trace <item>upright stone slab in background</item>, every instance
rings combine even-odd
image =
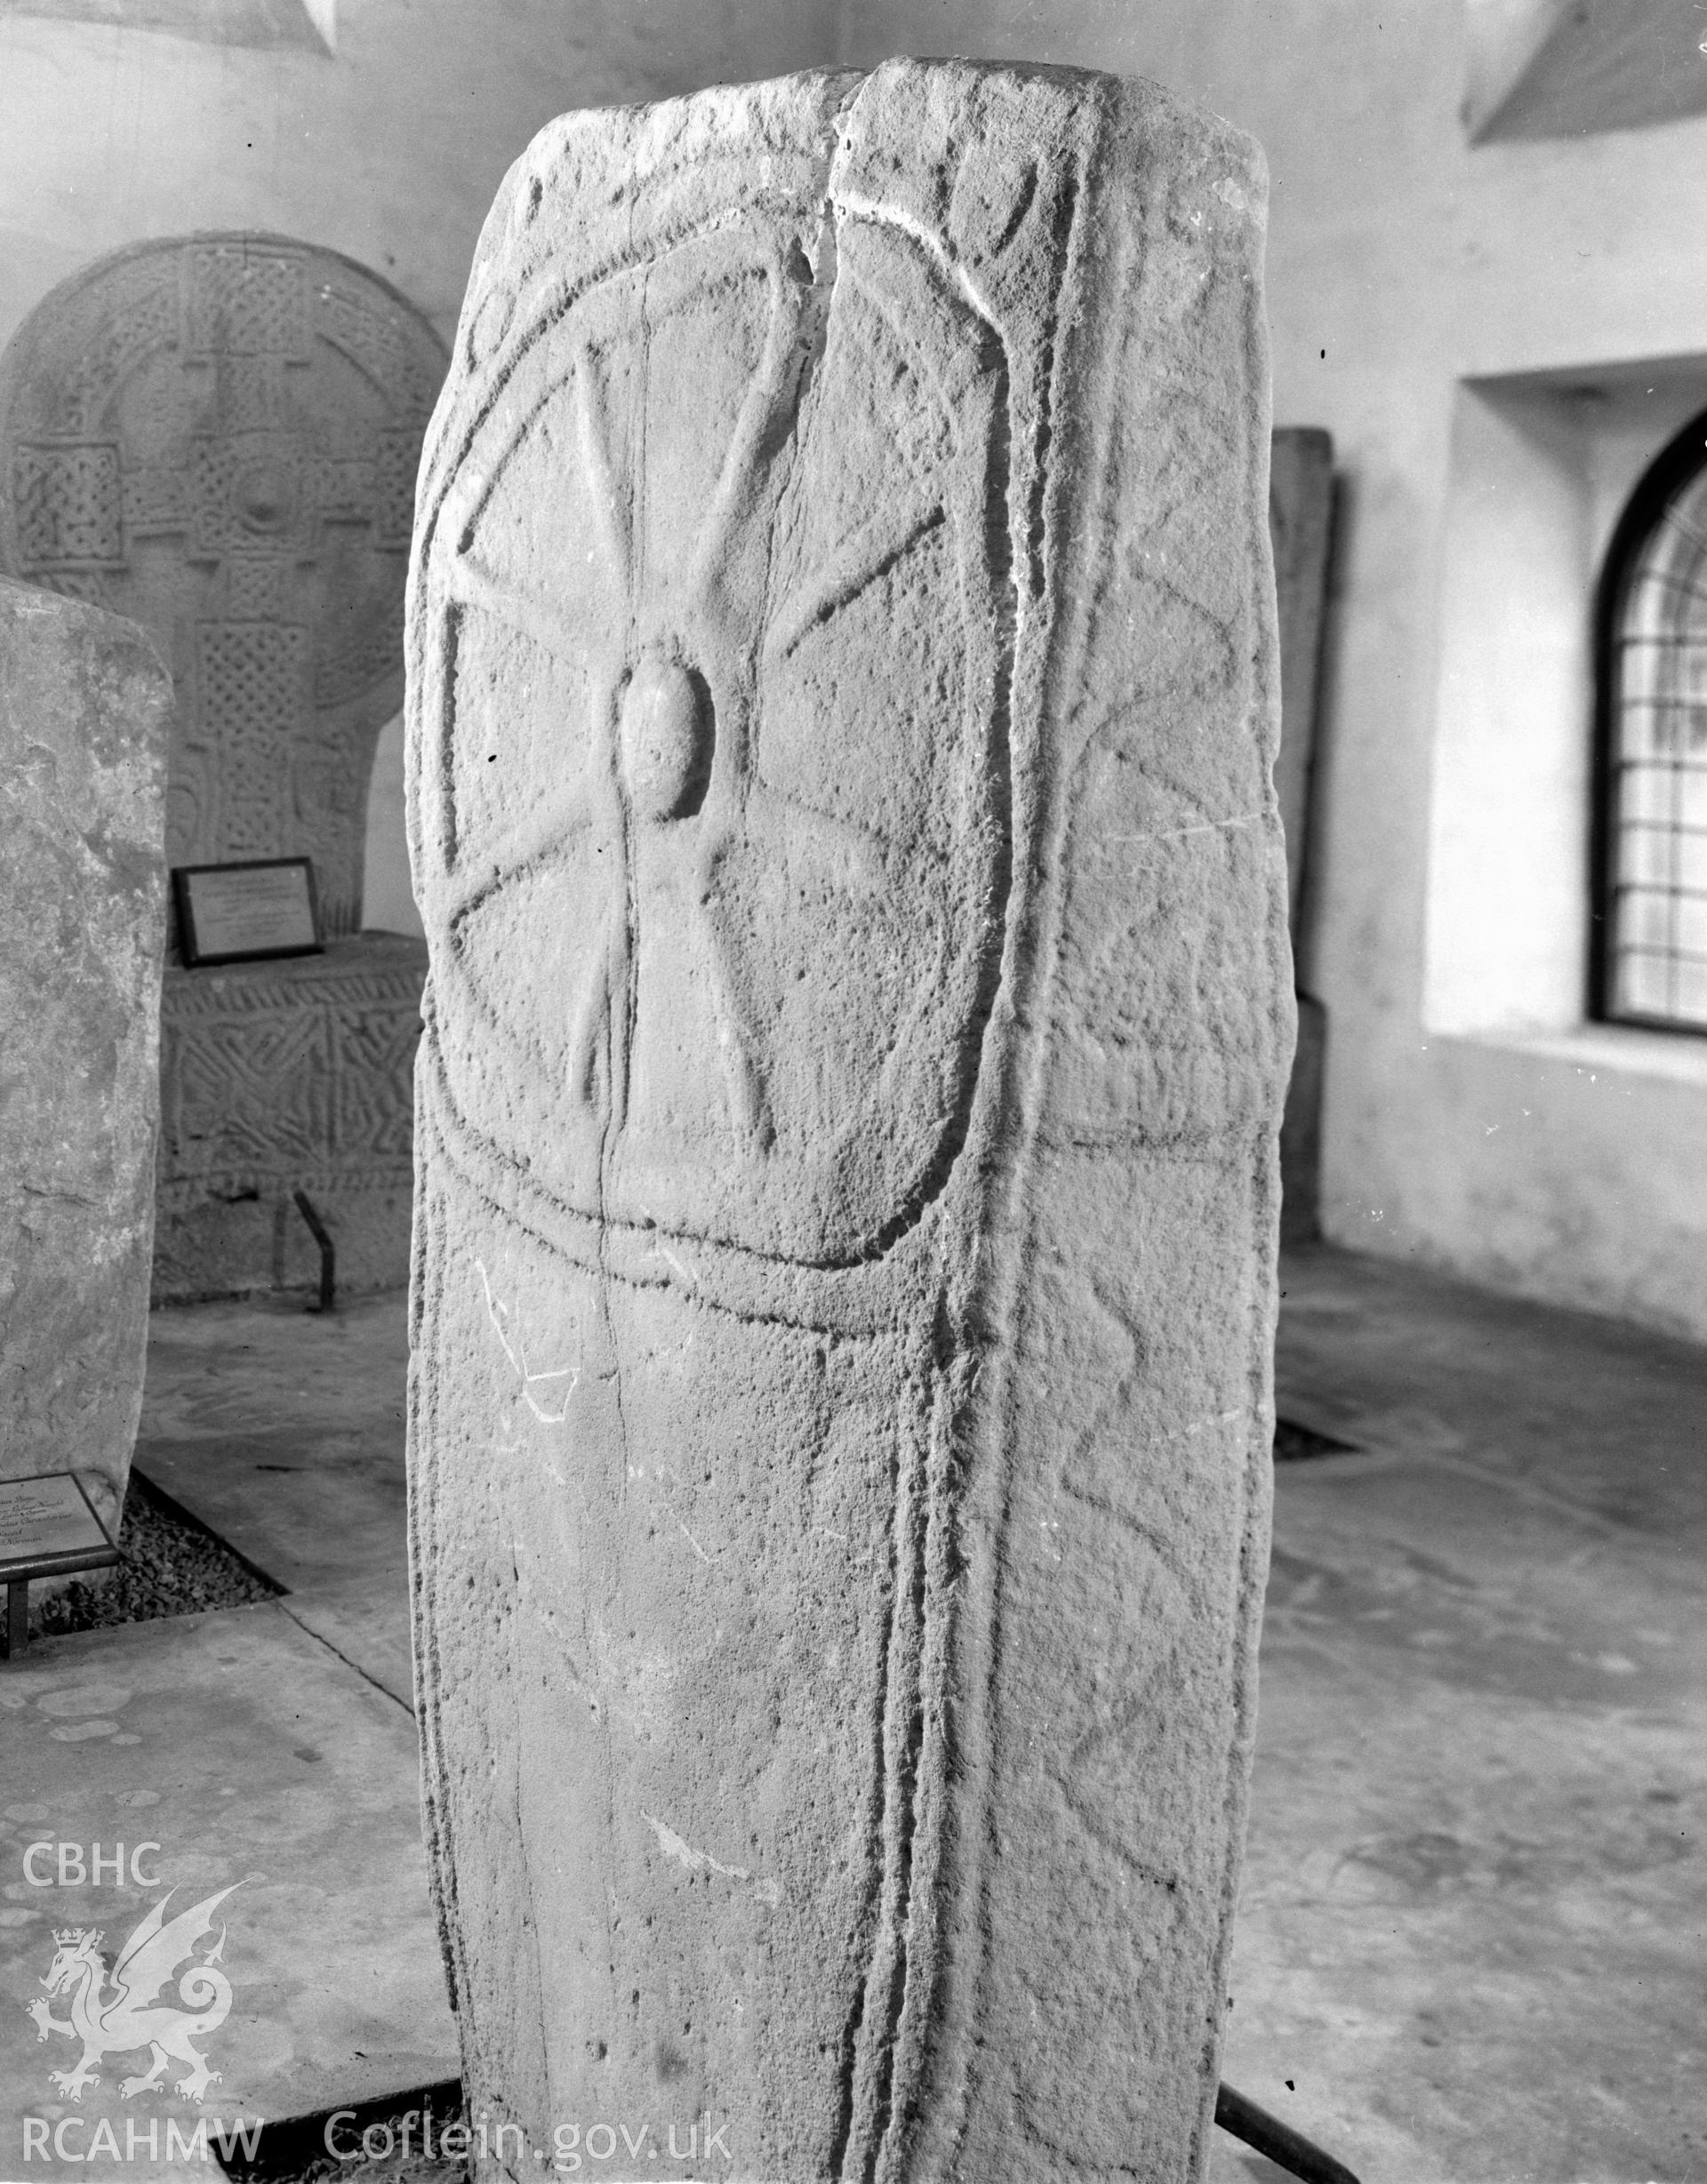
[[[0,566],[9,574],[133,617],[160,638],[181,690],[171,756],[168,855],[174,864],[311,855],[325,936],[339,940],[359,926],[365,802],[377,736],[401,701],[404,578],[422,430],[443,375],[443,346],[430,325],[388,282],[343,255],[281,236],[238,231],[146,240],[83,268],[36,306],[0,361]]]
[[[1252,1726],[1254,1644],[1267,1531],[1276,1125],[1291,1037],[1284,867],[1269,775],[1276,721],[1260,159],[1249,143],[1148,85],[963,64],[895,64],[560,120],[517,163],[488,220],[424,466],[410,600],[411,839],[432,964],[420,1064],[412,1442],[420,1682],[431,1840],[471,2101],[517,2127],[482,2164],[521,2177],[565,2148],[640,2175],[846,2180],[1189,2178],[1207,2136]]]
[[[310,856],[328,953],[285,973],[239,965],[217,975],[171,963],[162,995],[164,1116],[157,1182],[156,1300],[229,1294],[317,1278],[317,1252],[293,1200],[305,1188],[336,1240],[341,1287],[389,1287],[405,1280],[409,1252],[410,1090],[424,950],[360,934],[365,809],[377,738],[402,701],[404,589],[421,435],[445,368],[443,345],[429,322],[385,280],[341,254],[277,235],[236,231],[146,240],[82,269],[38,303],[0,357],[0,570],[132,616],[157,635],[179,682],[168,791],[168,857],[172,865]]]
[[[0,1479],[70,1470],[82,1477],[104,1520],[116,1525],[125,1489],[142,1394],[153,1220],[160,988],[165,924],[164,807],[172,681],[148,635],[120,617],[0,579]]]
[[[1275,564],[1282,674],[1282,736],[1275,767],[1277,797],[1287,846],[1290,927],[1296,945],[1309,864],[1311,791],[1334,498],[1332,438],[1321,427],[1281,428],[1272,435],[1269,528]]]

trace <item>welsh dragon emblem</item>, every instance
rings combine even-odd
[[[55,1929],[56,1955],[41,1982],[48,1997],[70,1990],[69,2021],[52,2016],[48,1999],[39,1997],[27,2005],[43,2043],[53,2032],[83,2041],[83,2054],[74,2069],[49,2073],[53,2089],[75,2100],[100,2079],[93,2066],[107,2056],[151,2050],[149,2069],[122,2080],[119,2090],[124,2099],[162,2087],[162,2077],[173,2058],[188,2068],[172,2090],[199,2103],[218,2078],[193,2043],[216,2030],[228,2014],[233,1995],[229,1979],[218,1966],[226,1941],[223,1923],[217,1942],[199,1962],[188,1962],[199,1939],[211,1929],[212,1910],[240,1882],[164,1922],[172,1891],[153,1906],[130,1936],[108,1973],[99,1929]],[[156,2000],[180,1965],[188,1965],[177,1980],[179,2005]]]

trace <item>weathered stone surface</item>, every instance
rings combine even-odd
[[[443,346],[429,323],[381,278],[338,254],[277,236],[235,232],[145,242],[88,267],[42,301],[0,358],[0,566],[59,592],[114,607],[153,629],[168,652],[180,688],[169,786],[168,863],[178,865],[294,855],[312,857],[325,934],[358,949],[366,800],[376,740],[402,699],[404,595],[416,471],[426,420],[444,373]],[[211,1168],[170,1131],[164,1146],[156,1294],[162,1299],[252,1288],[300,1250],[290,1234],[290,1188],[317,1184],[351,1281],[399,1282],[407,1268],[406,1189],[340,1158],[345,1141],[360,1152],[408,1106],[412,1044],[398,1048],[396,950],[374,964],[301,969],[283,982],[263,968],[245,1001],[239,972],[220,982],[230,1007],[212,1006],[171,943],[164,1009],[169,1109],[178,1084],[230,1089],[232,1113]],[[322,1037],[330,1019],[340,1024],[338,1100],[367,1112],[335,1124],[325,1095],[300,1091],[293,1061]],[[358,1007],[363,978],[382,989],[371,1017]],[[271,1179],[259,1198],[232,1168]]]
[[[1266,1543],[1276,1124],[1291,1038],[1285,877],[1270,771],[1277,721],[1258,155],[1149,84],[963,64],[897,63],[558,121],[514,168],[487,223],[424,465],[409,610],[411,845],[432,960],[419,1078],[412,1454],[421,1705],[435,1869],[472,2100],[521,2128],[483,2166],[526,2175],[560,2128],[634,2177],[1046,2180],[1195,2175],[1208,2130],[1252,1721],[1254,1624]]]
[[[146,1344],[158,1088],[158,1005],[165,927],[164,799],[172,681],[148,633],[118,617],[0,579],[0,1478],[75,1470],[109,1525],[121,1509],[140,1414]]]

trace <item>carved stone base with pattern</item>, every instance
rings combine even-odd
[[[403,936],[368,935],[331,946],[325,955],[220,968],[167,969],[162,1008],[162,1102],[154,1290],[156,1302],[315,1284],[318,1276],[318,1249],[293,1199],[296,1188],[307,1193],[333,1239],[340,1289],[400,1287],[408,1278],[412,1177],[413,1076],[426,954],[421,943]]]
[[[148,634],[117,616],[0,579],[0,1479],[70,1470],[81,1477],[102,1518],[117,1529],[141,1402],[148,1298],[161,967],[165,934],[164,807],[172,681]]]
[[[487,221],[422,471],[409,606],[411,829],[431,965],[421,1064],[411,1448],[419,1671],[430,1842],[470,2106],[523,2133],[487,2139],[482,2177],[533,2177],[555,2148],[645,2179],[698,2175],[869,2184],[1196,2177],[1209,2131],[1252,1728],[1254,1634],[1267,1536],[1278,1113],[1292,1039],[1285,874],[1270,771],[1278,726],[1258,154],[1150,86],[1062,72],[898,62],[558,121],[515,166]]]

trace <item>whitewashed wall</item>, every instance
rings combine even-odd
[[[909,42],[1152,74],[1253,132],[1267,147],[1273,184],[1269,274],[1278,422],[1329,427],[1348,482],[1326,679],[1320,878],[1302,971],[1330,1011],[1323,1195],[1329,1233],[1357,1247],[1429,1262],[1507,1288],[1707,1337],[1707,1040],[1583,1026],[1590,599],[1599,556],[1629,485],[1685,417],[1707,405],[1706,121],[1471,150],[1460,114],[1471,71],[1463,1],[1179,0],[1139,7],[1079,0],[862,0],[844,16],[844,52],[862,60]]]
[[[164,36],[7,17],[0,29],[0,335],[65,272],[123,241],[200,226],[270,226],[345,250],[389,277],[448,331],[484,207],[507,163],[552,112],[825,60],[872,61],[893,51],[985,52],[1150,74],[1216,108],[1264,141],[1274,176],[1270,271],[1278,422],[1328,426],[1348,482],[1326,679],[1320,878],[1302,969],[1331,1013],[1323,1192],[1333,1236],[1519,1289],[1707,1337],[1707,1042],[1583,1026],[1588,606],[1597,560],[1627,485],[1693,406],[1707,407],[1707,120],[1571,140],[1469,148],[1460,113],[1472,70],[1462,0],[338,0],[336,56],[198,48]],[[369,917],[405,923],[392,737],[376,779]]]

